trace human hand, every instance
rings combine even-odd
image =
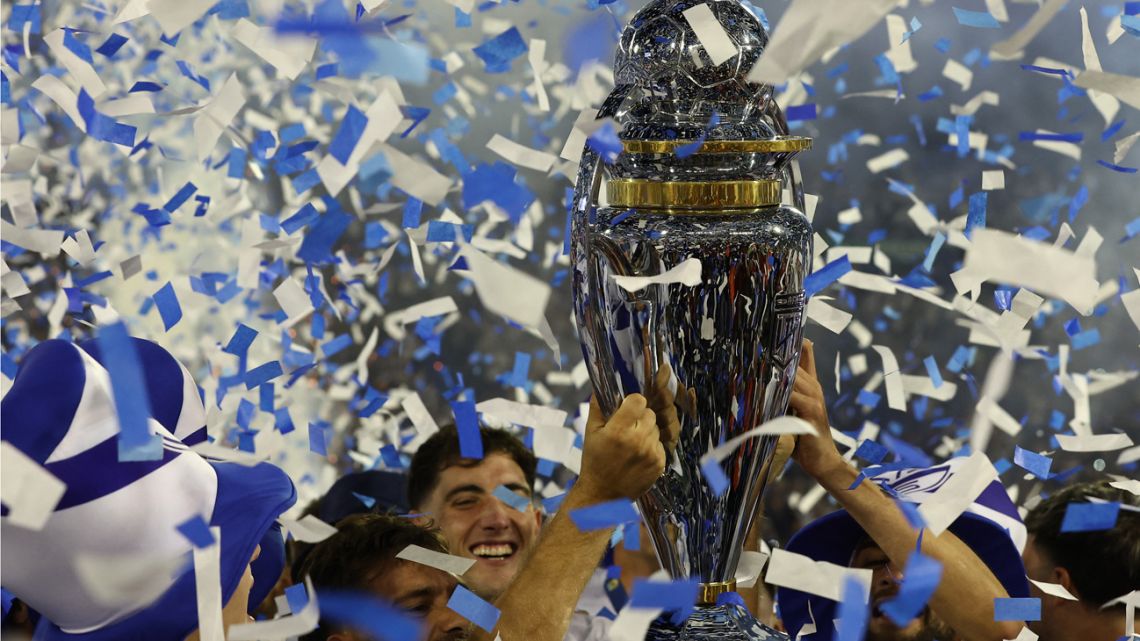
[[[648,407],[646,398],[639,394],[631,394],[625,398],[616,412],[607,421],[596,399],[591,397],[590,410],[586,425],[580,477],[572,490],[583,494],[587,502],[600,502],[622,498],[637,499],[648,490],[664,471],[666,458],[662,434],[657,425],[657,415]]]
[[[661,440],[668,452],[674,451],[677,445],[681,428],[678,415],[677,404],[681,404],[683,408],[695,408],[695,390],[691,389],[685,390],[679,399],[671,390],[669,383],[672,376],[671,366],[666,362],[661,365],[654,379],[653,385],[646,396],[648,406],[655,414]],[[683,389],[683,385],[678,384],[679,388]]]
[[[792,456],[803,469],[817,479],[829,469],[838,464],[844,464],[832,437],[822,388],[818,380],[814,357],[813,343],[805,339],[802,346],[799,365],[791,397],[789,413],[811,423],[816,429],[816,436],[807,438],[797,437],[795,447]]]

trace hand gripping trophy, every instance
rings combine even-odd
[[[771,86],[748,82],[747,77],[769,39],[758,19],[737,0],[654,0],[635,15],[622,34],[616,61],[616,86],[596,117],[612,119],[623,146],[615,159],[603,159],[588,145],[583,153],[572,212],[573,295],[579,334],[595,393],[604,412],[610,416],[628,393],[642,393],[653,402],[674,404],[680,424],[680,440],[669,449],[666,472],[638,502],[663,567],[676,579],[699,578],[699,604],[685,622],[659,617],[647,638],[657,641],[690,639],[747,640],[787,638],[756,621],[746,609],[717,597],[736,588],[734,576],[746,534],[755,516],[776,447],[776,436],[749,437],[721,465],[728,486],[714,490],[701,474],[700,457],[711,449],[786,412],[799,356],[805,302],[803,284],[811,265],[812,229],[803,211],[803,193],[793,156],[810,147],[811,139],[791,136]],[[701,3],[706,5],[737,47],[734,56],[715,65],[683,13]],[[700,281],[674,282],[662,277],[641,288],[619,285],[621,276],[656,276],[693,258],[700,261]]]

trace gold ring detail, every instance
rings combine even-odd
[[[812,138],[794,136],[783,136],[770,139],[754,140],[706,140],[695,153],[701,154],[710,153],[787,153],[804,151],[812,148]],[[622,147],[626,153],[643,154],[667,154],[674,153],[678,147],[694,143],[694,140],[625,140]]]
[[[673,210],[698,210],[749,209],[777,205],[781,203],[782,186],[780,181],[771,179],[697,182],[670,182],[639,179],[615,179],[606,184],[608,203],[616,207]]]
[[[735,579],[726,582],[700,583],[698,593],[698,605],[711,605],[715,604],[719,595],[729,592],[736,592],[737,584]]]

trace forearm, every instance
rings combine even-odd
[[[930,607],[966,641],[997,641],[1014,638],[1023,626],[1019,623],[994,621],[994,599],[1008,597],[1007,592],[986,565],[957,537],[947,531],[938,536],[924,535],[921,553],[938,561],[942,566],[941,580],[929,603]],[[912,528],[905,515],[892,499],[885,495],[872,482],[863,482],[854,490],[848,489],[858,475],[855,469],[836,455],[835,461],[816,479],[848,512],[897,567],[903,568],[917,544],[918,532]]]
[[[580,531],[568,516],[568,512],[595,502],[577,488],[572,488],[554,518],[547,524],[535,550],[524,568],[495,604],[501,612],[497,631],[503,641],[561,641],[569,625],[575,605],[595,570],[613,532],[612,528],[586,532]],[[493,640],[495,635],[491,634],[473,638]]]

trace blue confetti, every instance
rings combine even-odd
[[[1074,335],[1070,338],[1070,343],[1074,351],[1079,351],[1096,344],[1100,343],[1100,336],[1098,328],[1093,328]]]
[[[456,242],[461,238],[468,243],[472,242],[474,231],[473,225],[458,224],[440,221],[429,221],[428,230],[426,242]]]
[[[247,372],[245,378],[245,382],[247,390],[251,390],[268,382],[282,375],[283,371],[280,362],[275,360],[264,364]]]
[[[934,389],[940,388],[943,382],[937,363],[933,356],[927,356],[924,360],[924,364],[929,377],[931,378]]]
[[[181,320],[183,314],[175,292],[171,282],[167,282],[164,286],[155,293],[153,297],[154,302],[157,307],[165,329],[167,332]]]
[[[331,262],[333,248],[344,233],[353,217],[343,211],[330,209],[310,226],[300,247],[296,253],[297,258],[309,263]]]
[[[883,460],[889,452],[887,448],[871,440],[864,439],[859,444],[855,452],[854,456],[866,461],[870,464],[875,465],[883,461]]]
[[[994,602],[994,621],[1013,621],[1017,622],[1040,621],[1041,604],[1039,598],[996,598]]]
[[[804,282],[805,297],[809,298],[827,287],[852,270],[848,256],[846,254],[841,257],[832,261],[820,269],[807,276]]]
[[[462,585],[457,585],[447,605],[451,609],[479,627],[488,632],[493,630],[501,614],[498,609],[473,593]]]
[[[1083,139],[1083,133],[1053,134],[1024,131],[1019,133],[1019,140],[1024,141],[1050,141],[1080,143]]]
[[[516,27],[512,27],[493,38],[489,39],[473,49],[474,53],[485,63],[487,73],[500,73],[508,71],[513,60],[526,53],[528,47]]]
[[[108,117],[97,112],[94,105],[94,101],[85,89],[81,89],[77,102],[78,110],[86,125],[88,135],[98,140],[133,148],[135,143],[136,131],[135,127],[119,123]]]
[[[161,435],[151,434],[148,423],[150,412],[147,395],[137,392],[146,388],[135,346],[128,333],[125,325],[120,322],[101,327],[96,338],[103,358],[103,364],[109,373],[120,429],[118,440],[118,460],[123,461],[146,461],[161,460],[163,451]]]
[[[1137,173],[1140,169],[1131,167],[1122,166],[1102,160],[1096,160],[1097,164],[1104,167],[1120,173],[1133,174]]]
[[[177,526],[177,530],[195,547],[200,549],[209,547],[214,544],[216,539],[211,532],[209,526],[201,516],[195,515]]]
[[[40,10],[40,4],[13,4],[8,21],[8,28],[17,33],[23,33],[25,24],[28,24],[29,34],[40,34],[42,29],[41,15]]]
[[[239,323],[238,327],[222,351],[241,357],[245,355],[250,345],[257,336],[258,332],[247,326]]]
[[[629,605],[633,607],[660,609],[668,611],[679,611],[683,621],[692,610],[697,600],[697,596],[700,585],[698,578],[681,579],[673,581],[661,581],[644,578],[635,579]]]
[[[129,39],[119,34],[113,33],[96,49],[96,52],[108,58],[112,58],[115,54]]]
[[[421,620],[381,600],[372,594],[330,590],[318,590],[317,597],[320,607],[321,618],[341,623],[356,630],[366,633],[381,641],[403,641],[422,638],[422,625]],[[464,588],[458,585],[456,592]]]
[[[295,428],[287,408],[279,408],[274,413],[274,428],[280,433],[284,435],[294,431]]]
[[[619,499],[572,510],[568,514],[580,531],[590,531],[615,527],[623,523],[632,521],[638,518],[632,502],[626,499]]]
[[[914,550],[908,559],[899,591],[895,597],[881,604],[880,608],[897,626],[904,627],[920,614],[936,590],[942,574],[942,565],[937,561]]]
[[[1104,503],[1071,503],[1067,505],[1061,528],[1061,533],[1076,532],[1100,531],[1111,529],[1116,525],[1121,506],[1120,502],[1106,502]]]
[[[535,194],[515,181],[517,170],[504,162],[497,162],[492,165],[480,164],[474,169],[463,174],[462,201],[465,208],[470,209],[489,199],[500,207],[508,214],[513,224],[518,224],[525,212],[536,199]]]
[[[977,28],[1000,29],[1001,25],[993,15],[987,12],[963,10],[957,7],[953,7],[953,11],[960,25]]]
[[[310,451],[323,457],[328,455],[327,444],[326,428],[319,422],[313,422],[309,424],[309,447]]]
[[[725,474],[719,462],[714,457],[701,462],[701,470],[706,482],[711,490],[718,496],[722,495],[729,485],[729,480]]]
[[[197,191],[197,187],[192,182],[188,182],[162,207],[165,211],[172,214]]]
[[[587,146],[593,151],[598,154],[601,159],[608,164],[612,164],[623,151],[623,145],[612,122],[607,122],[587,138]]]
[[[501,501],[518,511],[523,512],[527,511],[531,504],[529,499],[520,495],[503,485],[498,485],[491,494]]]
[[[309,597],[306,587],[304,583],[298,583],[285,588],[284,592],[289,608],[290,613],[295,615],[301,612],[309,602]]]
[[[801,105],[793,106],[788,107],[785,111],[785,115],[788,122],[813,120],[817,119],[817,106],[814,102]]]
[[[353,341],[351,334],[345,333],[321,344],[321,351],[325,359],[329,358],[351,345]]]
[[[346,165],[368,122],[367,116],[353,105],[349,105],[346,113],[335,136],[329,146],[329,154],[342,165]]]
[[[366,508],[371,509],[376,503],[376,499],[372,497],[355,492],[350,493],[361,502]]]
[[[454,401],[450,403],[455,418],[461,457],[471,459],[481,459],[485,456],[474,401]]]
[[[986,226],[986,220],[988,192],[981,192],[970,195],[969,200],[969,206],[966,227],[964,232],[967,238],[969,238],[973,229]]]
[[[866,587],[853,577],[846,577],[841,592],[842,597],[837,610],[837,620],[836,624],[838,633],[835,637],[835,641],[863,641],[870,613],[866,598]]]
[[[917,17],[912,17],[910,24],[910,30],[904,33],[903,37],[900,44],[904,43],[907,41],[916,33],[922,28],[922,24]]]
[[[1049,480],[1052,459],[1028,450],[1015,445],[1014,463],[1040,479],[1045,480]]]

